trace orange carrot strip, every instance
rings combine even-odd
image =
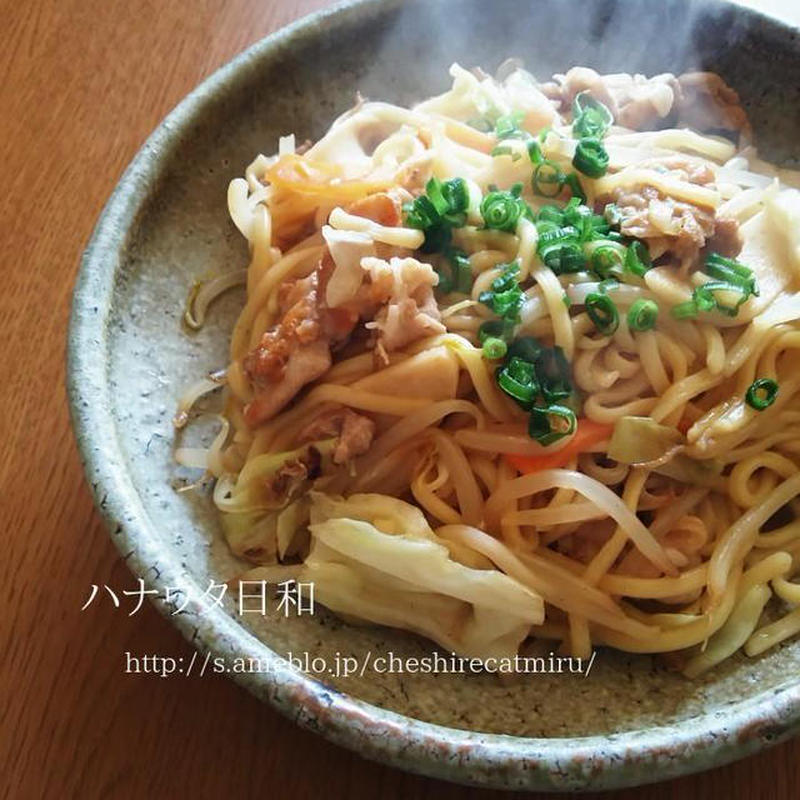
[[[576,431],[568,443],[559,450],[539,456],[530,456],[511,454],[505,454],[506,460],[522,474],[529,474],[543,470],[562,467],[572,459],[575,455],[588,450],[594,445],[610,438],[614,429],[613,425],[594,422],[586,418],[578,420]]]
[[[310,160],[302,156],[290,154],[282,157],[265,172],[265,179],[274,186],[299,193],[334,199],[340,202],[352,201],[387,187],[387,183],[383,181],[344,180],[339,177],[342,170],[336,166]]]

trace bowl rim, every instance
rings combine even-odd
[[[709,711],[690,721],[599,736],[559,738],[535,738],[460,730],[407,717],[334,690],[311,677],[283,666],[269,672],[232,674],[233,679],[302,726],[367,757],[417,773],[461,783],[499,788],[559,791],[620,788],[671,778],[732,761],[800,733],[800,681]],[[114,289],[132,234],[173,153],[213,101],[264,60],[301,38],[317,36],[320,24],[345,26],[363,16],[380,14],[401,4],[404,0],[347,0],[294,21],[254,44],[205,79],[174,108],[147,139],[122,176],[100,216],[82,258],[74,291],[67,343],[67,389],[73,427],[89,486],[114,542],[136,576],[146,577],[160,595],[165,587],[195,583],[185,566],[164,548],[131,479],[117,435],[108,382],[109,329],[114,310]],[[276,654],[221,608],[179,614],[159,597],[153,603],[204,656],[206,667],[211,656],[264,658]],[[738,6],[740,11],[782,28],[793,29],[783,20]]]

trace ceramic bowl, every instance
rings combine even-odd
[[[473,0],[414,2],[367,0],[313,15],[257,43],[198,87],[162,122],[130,165],[108,203],[85,254],[75,292],[69,342],[69,389],[74,425],[90,483],[113,540],[134,572],[159,591],[158,606],[200,651],[196,671],[210,658],[266,660],[272,654],[307,654],[333,663],[336,657],[417,656],[431,653],[431,645],[403,632],[347,625],[318,607],[314,615],[237,615],[235,598],[202,612],[195,602],[176,615],[176,588],[195,596],[241,569],[226,551],[208,493],[174,491],[172,418],[179,393],[197,377],[224,365],[229,333],[243,296],[229,293],[213,309],[206,327],[191,336],[179,324],[188,288],[201,276],[247,263],[246,247],[226,214],[226,186],[258,152],[274,152],[280,134],[295,131],[300,139],[320,137],[334,117],[351,105],[356,93],[406,104],[446,89],[451,61],[492,71],[509,56],[519,57],[540,77],[581,63],[606,71],[656,73],[696,67],[717,71],[739,91],[752,118],[761,152],[778,161],[799,154],[800,44],[797,31],[775,20],[728,4],[682,0],[571,0],[568,15],[559,1]],[[742,757],[800,730],[799,641],[756,659],[734,658],[700,681],[688,682],[646,657],[599,652],[589,678],[566,675],[527,675],[504,683],[489,675],[419,674],[308,675],[287,667],[235,675],[236,680],[297,722],[368,757],[407,769],[464,783],[510,788],[565,790],[618,787],[668,778]]]

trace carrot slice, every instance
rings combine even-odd
[[[511,454],[505,454],[506,460],[522,474],[529,474],[543,470],[562,467],[572,459],[575,455],[588,450],[594,445],[610,438],[614,429],[613,425],[596,422],[583,417],[577,424],[576,431],[568,443],[559,450],[538,456],[530,456]]]
[[[342,171],[338,166],[311,160],[306,157],[293,154],[287,154],[278,159],[276,163],[266,170],[264,177],[268,182],[276,187],[303,194],[333,199],[339,202],[351,202],[372,193],[387,188],[387,182],[381,181],[345,180],[340,177]]]

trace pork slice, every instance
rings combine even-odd
[[[302,429],[298,437],[298,442],[303,443],[336,437],[337,440],[332,459],[335,464],[341,464],[367,451],[371,445],[375,432],[375,424],[371,419],[348,408],[339,408],[323,412]]]

